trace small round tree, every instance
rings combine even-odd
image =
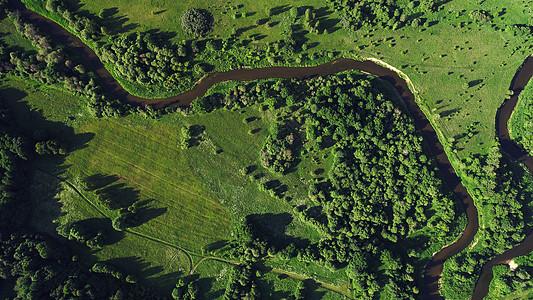
[[[205,36],[211,29],[213,21],[212,15],[207,11],[203,9],[187,9],[183,14],[181,18],[181,24],[184,31],[188,34],[193,35],[197,37],[201,36]]]

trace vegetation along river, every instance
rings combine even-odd
[[[404,101],[410,113],[421,132],[424,139],[429,145],[445,181],[458,198],[462,202],[468,218],[468,223],[461,237],[455,242],[445,247],[433,256],[431,261],[426,265],[422,295],[423,299],[434,298],[440,298],[438,291],[438,283],[445,260],[460,252],[470,244],[478,229],[478,215],[472,199],[456,174],[435,131],[428,120],[415,101],[415,96],[408,87],[408,83],[395,72],[372,61],[358,61],[346,58],[340,58],[321,65],[309,67],[271,67],[251,69],[241,69],[224,72],[217,72],[206,75],[190,90],[179,95],[163,99],[146,99],[132,95],[126,91],[104,66],[95,52],[75,36],[56,23],[26,8],[19,0],[10,2],[14,7],[19,10],[33,23],[46,30],[65,45],[80,54],[101,79],[101,83],[114,95],[123,101],[145,105],[151,105],[155,108],[161,108],[178,105],[188,105],[195,99],[202,96],[215,84],[231,80],[240,81],[274,78],[304,78],[329,75],[349,70],[357,70],[372,74],[390,82],[396,89]],[[507,126],[507,122],[518,100],[518,95],[533,74],[533,59],[528,58],[514,79],[511,87],[514,92],[514,96],[503,104],[497,115],[496,128],[503,151],[524,164],[533,175],[533,158],[519,148],[509,137]],[[484,266],[483,271],[475,290],[474,299],[481,299],[487,293],[492,275],[491,266],[504,263],[516,256],[525,254],[533,250],[533,234],[530,234],[520,245],[503,253],[490,261]]]

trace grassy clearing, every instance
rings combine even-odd
[[[87,114],[77,98],[55,89],[42,90],[38,85],[13,79],[3,81],[2,94],[5,100],[18,113],[14,116],[30,134],[37,128],[45,128],[51,132],[56,132],[71,145],[71,154],[63,161],[53,158],[44,158],[34,163],[37,167],[67,179],[75,185],[83,178],[92,175],[116,176],[117,180],[111,185],[120,192],[121,197],[131,197],[131,201],[144,200],[150,203],[142,225],[131,230],[192,250],[198,254],[204,246],[231,237],[232,224],[239,223],[242,217],[253,213],[278,215],[291,211],[289,205],[273,198],[269,194],[259,190],[257,184],[240,173],[243,167],[258,163],[258,152],[272,118],[273,112],[259,112],[256,106],[243,113],[221,110],[205,116],[195,116],[185,117],[177,114],[169,115],[157,122],[138,115],[120,119],[94,119]],[[169,280],[155,285],[168,292],[178,273],[170,279],[172,273],[186,271],[182,253],[177,263],[170,264],[176,251],[136,236],[126,234],[115,243],[95,253],[99,259],[109,260],[130,270],[139,269],[140,276],[154,282],[169,275]],[[80,220],[103,218],[101,214],[71,189],[54,181],[57,191],[64,190],[59,194],[60,203],[35,203],[34,226],[45,228],[47,232],[54,233],[57,226]],[[205,131],[198,146],[185,150],[180,150],[181,129],[184,124],[205,126]],[[317,241],[322,237],[313,228],[295,219],[286,227],[286,234]],[[293,186],[299,185],[300,175],[296,173],[283,180]],[[305,201],[306,190],[295,188],[294,194],[296,201]],[[93,192],[83,190],[77,186],[93,203],[98,204]],[[259,118],[247,125],[242,121],[252,115]],[[302,168],[302,178],[310,178],[309,170]],[[109,217],[116,213],[99,206]],[[247,132],[251,129],[260,129],[258,133],[252,135]],[[37,189],[36,195],[50,195]],[[276,177],[263,170],[272,180]],[[214,154],[219,148],[223,153]],[[46,175],[40,174],[36,180]],[[23,93],[22,88],[31,94]],[[64,125],[70,124],[73,128]]]
[[[84,259],[106,261],[118,266],[128,274],[135,274],[142,282],[157,287],[168,295],[175,284],[176,277],[187,272],[189,267],[189,260],[183,252],[128,233],[113,232],[109,237],[111,244],[102,249],[89,252],[84,248],[81,253],[85,253]],[[38,230],[57,236],[56,227],[78,221],[105,223],[112,232],[110,220],[103,218],[99,212],[76,193],[71,187],[52,176],[36,170],[31,186],[32,208],[31,222],[30,226]]]

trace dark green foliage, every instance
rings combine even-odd
[[[19,299],[57,299],[74,298],[97,299],[110,299],[114,297],[123,297],[123,299],[159,299],[157,293],[139,284],[132,284],[125,281],[126,276],[111,265],[98,263],[93,266],[82,261],[75,260],[67,249],[50,238],[42,235],[26,233],[15,233],[11,234],[0,234],[0,278],[16,281],[14,291]]]
[[[212,15],[207,11],[203,9],[196,9],[192,8],[185,11],[181,17],[181,24],[182,28],[187,34],[192,35],[196,37],[205,36],[211,29],[213,21]]]
[[[275,172],[285,173],[293,167],[297,157],[299,156],[298,149],[297,136],[292,131],[288,124],[282,122],[280,123],[274,123],[270,129],[270,134],[260,152],[260,158],[263,165],[264,166]]]
[[[180,279],[176,285],[172,292],[172,298],[178,300],[185,300],[202,299],[202,297],[199,297],[199,290],[197,281],[192,279],[190,276],[184,279]]]
[[[67,151],[65,147],[61,145],[61,144],[58,140],[54,139],[49,139],[51,140],[44,141],[40,141],[35,144],[35,152],[40,155],[55,155],[59,154],[61,155],[65,155]]]
[[[23,224],[28,213],[26,187],[27,182],[26,161],[29,155],[27,149],[27,144],[26,140],[11,123],[10,110],[6,108],[2,102],[0,102],[0,110],[6,114],[0,115],[0,233],[17,229]]]
[[[354,31],[364,26],[377,26],[394,30],[404,25],[407,18],[405,14],[426,13],[430,13],[436,10],[438,6],[437,1],[431,0],[422,0],[419,6],[413,5],[419,1],[402,2],[398,1],[366,0],[362,1],[346,0],[327,0],[328,5],[336,10],[342,11],[342,17],[340,22],[343,28],[347,30]]]
[[[256,299],[260,299],[259,291],[255,282],[255,273],[251,265],[246,265],[244,266],[235,266],[232,270],[223,298],[225,300]]]
[[[124,34],[113,39],[111,45],[106,45],[100,48],[101,56],[103,61],[114,64],[116,72],[119,76],[144,85],[153,84],[157,83],[162,84],[169,75],[173,73],[171,67],[177,64],[178,58],[173,49],[163,43],[156,40],[151,34],[147,33],[135,32],[137,33]]]
[[[351,280],[357,298],[382,297],[388,299],[412,298],[420,291],[415,283],[422,265],[420,259],[429,245],[445,242],[456,225],[456,210],[461,209],[447,194],[433,160],[424,153],[422,141],[411,119],[399,108],[376,90],[372,82],[359,78],[353,73],[303,81],[277,80],[247,84],[232,89],[224,95],[216,94],[208,97],[212,107],[226,106],[233,109],[255,104],[264,105],[284,115],[277,119],[261,151],[262,164],[278,172],[284,172],[297,166],[298,152],[292,152],[291,161],[282,154],[298,141],[311,157],[323,156],[318,153],[327,153],[334,156],[324,175],[309,183],[309,204],[294,206],[294,214],[302,220],[318,229],[326,238],[315,244],[297,243],[271,236],[267,223],[258,223],[249,215],[232,244],[232,256],[254,262],[266,253],[274,252],[285,258],[296,257],[299,261],[319,263],[333,270],[343,267]],[[291,112],[284,114],[287,99],[291,99]],[[268,190],[265,183],[261,183],[259,187]],[[293,134],[294,141],[289,144],[289,137]]]
[[[102,230],[95,229],[94,227],[85,225],[83,222],[79,221],[58,228],[58,231],[61,235],[70,240],[74,240],[83,244],[84,244],[93,249],[100,249],[106,244],[107,238],[106,233]]]

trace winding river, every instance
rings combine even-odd
[[[513,159],[518,161],[524,165],[531,174],[533,174],[533,157],[521,148],[510,138],[508,128],[508,122],[516,106],[520,94],[527,84],[533,75],[533,57],[529,56],[514,77],[510,88],[513,92],[513,96],[502,104],[498,111],[496,119],[496,132],[500,142],[502,150]],[[488,294],[490,283],[493,277],[492,267],[497,265],[509,263],[515,257],[527,254],[533,251],[533,232],[530,232],[526,238],[517,246],[508,250],[492,259],[483,266],[482,272],[475,289],[472,300],[481,300]]]
[[[28,9],[18,0],[11,0],[10,5],[21,12],[29,21],[46,30],[55,38],[69,48],[80,54],[101,79],[101,84],[112,94],[120,99],[131,103],[151,105],[155,108],[179,105],[188,105],[195,99],[202,96],[215,84],[231,80],[240,81],[247,81],[272,78],[304,78],[329,75],[348,70],[357,70],[375,75],[390,82],[396,89],[404,101],[407,108],[421,132],[424,139],[429,145],[444,180],[462,203],[467,215],[468,223],[461,236],[457,241],[445,247],[433,256],[430,262],[426,265],[422,295],[424,299],[441,298],[438,292],[438,284],[443,267],[444,261],[465,249],[471,242],[478,229],[478,214],[471,197],[452,167],[435,131],[428,120],[415,101],[415,97],[409,88],[407,82],[399,76],[396,72],[369,60],[361,61],[345,58],[340,58],[321,65],[308,67],[271,67],[251,69],[240,69],[224,72],[211,73],[203,77],[191,90],[173,97],[162,99],[146,99],[129,94],[104,66],[95,52],[75,36],[53,21]],[[514,158],[525,164],[533,175],[533,159],[518,148],[509,138],[507,127],[507,121],[516,103],[518,95],[533,74],[533,59],[528,59],[515,78],[513,85],[515,96],[505,103],[500,110],[497,117],[497,131],[501,141],[502,149]],[[530,235],[521,245],[506,252],[490,261],[483,269],[483,273],[476,287],[475,298],[487,292],[492,275],[491,266],[503,263],[515,256],[529,252],[533,249],[533,235]]]

